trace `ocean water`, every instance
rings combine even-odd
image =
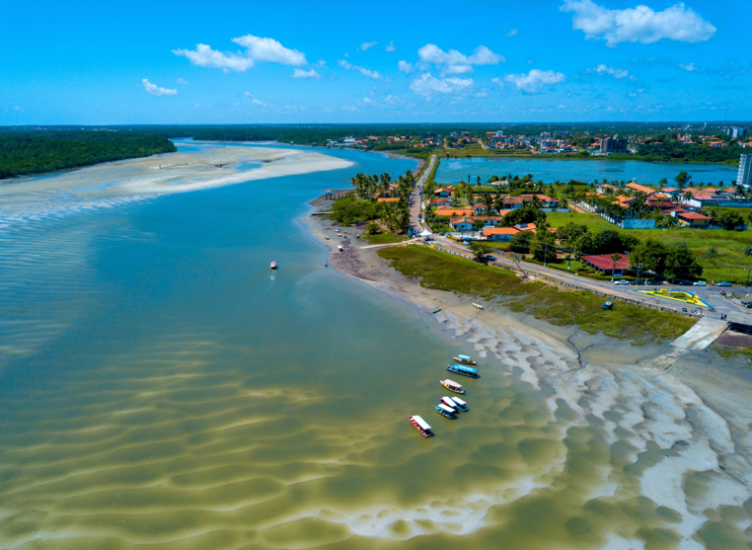
[[[343,188],[356,171],[403,173],[413,162],[342,150],[334,153],[357,163],[345,170],[268,180],[158,198],[15,225],[0,235],[0,547],[27,549],[116,549],[483,548],[674,548],[681,538],[674,529],[679,513],[640,495],[642,473],[674,453],[655,444],[635,448],[635,433],[613,429],[621,404],[606,412],[608,420],[579,413],[560,401],[552,413],[552,391],[522,382],[520,372],[492,359],[481,363],[482,380],[464,380],[471,411],[450,422],[432,409],[446,391],[437,383],[454,353],[474,353],[471,344],[446,338],[431,317],[325,267],[326,249],[309,237],[298,220],[307,210],[306,202],[328,188]],[[728,520],[713,522],[706,538],[721,548],[744,539],[737,508],[727,510]],[[437,437],[423,440],[406,420],[419,413],[433,426]],[[702,494],[705,480],[692,478],[696,492]],[[273,259],[281,266],[274,274],[267,268]]]
[[[657,185],[662,178],[666,178],[671,186],[675,176],[682,171],[687,171],[692,177],[693,182],[714,183],[723,182],[728,185],[737,178],[737,170],[733,167],[711,164],[672,164],[635,161],[539,159],[517,159],[471,158],[467,159],[443,159],[434,179],[441,184],[449,184],[470,178],[474,184],[478,175],[484,183],[493,175],[502,177],[508,174],[523,176],[527,174],[533,174],[535,181],[541,180],[545,183],[552,183],[556,181],[567,182],[573,179],[590,183],[596,181],[608,180],[629,181],[635,179],[640,183]]]

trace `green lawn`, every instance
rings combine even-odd
[[[546,212],[547,219],[551,227],[562,227],[570,223],[574,223],[588,226],[590,231],[597,232],[608,229],[613,230],[618,228],[604,219],[599,215],[594,214],[578,213],[572,212],[568,213]]]
[[[384,232],[379,234],[373,235],[368,235],[362,234],[361,238],[365,240],[370,244],[376,245],[377,244],[389,244],[401,242],[408,240],[408,236],[394,234],[389,232]]]
[[[392,267],[409,277],[422,279],[420,284],[425,287],[489,298],[496,297],[507,297],[511,310],[527,313],[556,325],[577,325],[592,335],[600,331],[609,336],[632,339],[638,343],[646,343],[654,340],[676,338],[690,328],[695,321],[673,313],[658,311],[618,302],[611,311],[601,310],[603,298],[584,291],[563,291],[540,282],[525,283],[511,272],[450,255],[419,245],[379,250],[380,256],[391,261]]]

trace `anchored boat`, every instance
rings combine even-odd
[[[451,398],[455,403],[457,408],[462,411],[464,412],[468,412],[469,408],[466,403],[461,399],[457,397],[453,397]]]
[[[453,392],[463,394],[466,392],[462,388],[461,384],[459,384],[449,379],[440,380],[441,385]]]
[[[457,363],[461,363],[467,365],[476,366],[477,362],[473,361],[471,357],[471,356],[464,355],[460,354],[460,355],[454,357],[454,359]]]
[[[430,437],[434,435],[431,428],[429,424],[424,421],[419,415],[409,416],[408,418],[411,424],[420,432],[423,437]]]
[[[343,252],[344,250],[343,246],[342,245],[338,245],[337,247],[340,252]]]
[[[478,309],[482,310],[485,308],[481,305],[476,303],[472,303],[472,305]]]
[[[435,308],[432,312],[434,314],[435,314],[441,311],[443,309],[440,307]]]
[[[456,418],[456,413],[455,409],[449,407],[443,404],[435,405],[435,409],[442,415],[448,418],[452,419]]]
[[[453,409],[458,409],[458,407],[451,397],[446,396],[442,396],[440,400],[444,405]]]
[[[480,378],[477,369],[457,364],[452,365],[447,365],[446,368],[448,370],[455,373],[474,378]]]
[[[277,263],[273,261],[272,261],[270,265],[270,269],[275,270],[277,269]]]

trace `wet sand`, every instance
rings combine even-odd
[[[353,238],[356,228],[347,228],[348,239],[337,239],[328,220],[311,216],[303,220],[310,234],[330,248],[330,265],[396,300],[410,304],[443,326],[446,336],[472,343],[483,364],[513,374],[545,395],[551,417],[573,414],[583,427],[595,421],[602,429],[603,442],[612,448],[611,465],[604,467],[601,486],[592,489],[596,494],[619,500],[629,494],[646,497],[659,508],[677,513],[670,524],[680,548],[736,547],[728,541],[749,541],[752,537],[752,516],[748,513],[752,496],[752,438],[749,433],[752,424],[751,385],[747,359],[725,360],[711,350],[683,354],[669,370],[654,368],[656,358],[670,351],[670,341],[659,345],[639,346],[600,335],[592,336],[573,327],[556,327],[524,315],[514,314],[504,307],[502,299],[485,304],[485,310],[480,312],[470,304],[478,298],[420,287],[419,282],[405,277],[389,267],[373,249],[360,250],[364,244]],[[637,547],[616,538],[603,547],[614,548]],[[640,482],[628,482],[620,471],[633,470]],[[327,202],[319,199],[311,203],[314,208],[326,210]],[[439,305],[443,310],[434,316],[430,312]],[[345,252],[336,252],[336,244],[342,244]]]

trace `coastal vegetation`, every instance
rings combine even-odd
[[[563,291],[541,282],[525,282],[510,271],[488,266],[469,260],[445,254],[423,246],[408,245],[380,250],[378,254],[391,262],[392,267],[409,278],[420,279],[421,286],[491,299],[498,298],[513,311],[528,314],[556,325],[566,326],[575,325],[592,334],[602,331],[607,336],[632,339],[638,343],[646,343],[657,340],[676,338],[694,325],[694,320],[672,313],[653,310],[625,303],[619,303],[610,311],[601,309],[603,298],[585,291]]]
[[[133,158],[145,157],[157,154],[177,151],[174,144],[166,138],[160,136],[108,131],[30,131],[16,132],[0,131],[0,179],[12,177],[92,165],[100,163]]]

